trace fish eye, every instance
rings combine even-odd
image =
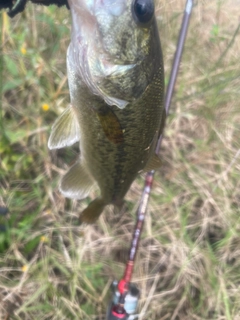
[[[154,15],[154,1],[152,0],[134,0],[132,6],[132,10],[133,16],[137,24],[144,26],[150,23]]]

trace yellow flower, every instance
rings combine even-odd
[[[41,236],[40,241],[43,242],[47,242],[47,237],[43,236]]]
[[[27,265],[23,265],[21,269],[23,271],[21,272],[26,272],[28,270],[28,266]]]
[[[49,105],[45,103],[43,104],[42,105],[43,112],[44,110],[45,112],[49,110]]]
[[[26,46],[22,46],[20,50],[23,55],[25,55],[27,52],[26,48],[24,47]]]

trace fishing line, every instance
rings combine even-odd
[[[2,91],[3,83],[3,41],[4,43],[3,38],[4,31],[3,33],[4,27],[4,12],[1,13],[2,18],[1,21],[0,36],[0,131],[2,135],[3,129],[3,118],[2,103],[2,99],[3,89]]]

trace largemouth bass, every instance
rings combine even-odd
[[[71,41],[67,54],[67,67],[71,104],[57,120],[53,126],[48,144],[50,149],[59,148],[72,145],[75,141],[80,141],[80,155],[78,160],[63,177],[60,183],[60,190],[64,196],[71,198],[82,199],[86,197],[93,186],[97,184],[102,194],[90,203],[80,216],[81,221],[92,223],[98,218],[106,205],[111,204],[120,206],[127,191],[139,172],[154,169],[160,166],[161,162],[154,152],[158,138],[164,125],[165,113],[163,105],[164,75],[162,55],[157,25],[154,13],[154,0],[68,0],[72,17],[72,28]]]

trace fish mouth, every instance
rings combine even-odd
[[[108,13],[114,16],[120,16],[124,11],[126,7],[126,1],[124,0],[95,0],[95,8],[99,10],[99,9],[103,9],[108,11]],[[97,12],[96,13],[97,15]]]
[[[73,9],[77,11],[82,11],[83,15],[88,13],[93,16],[96,16],[100,14],[104,10],[108,14],[116,17],[122,15],[124,11],[126,8],[126,0],[87,0],[89,1],[83,0],[68,0],[69,6]]]

